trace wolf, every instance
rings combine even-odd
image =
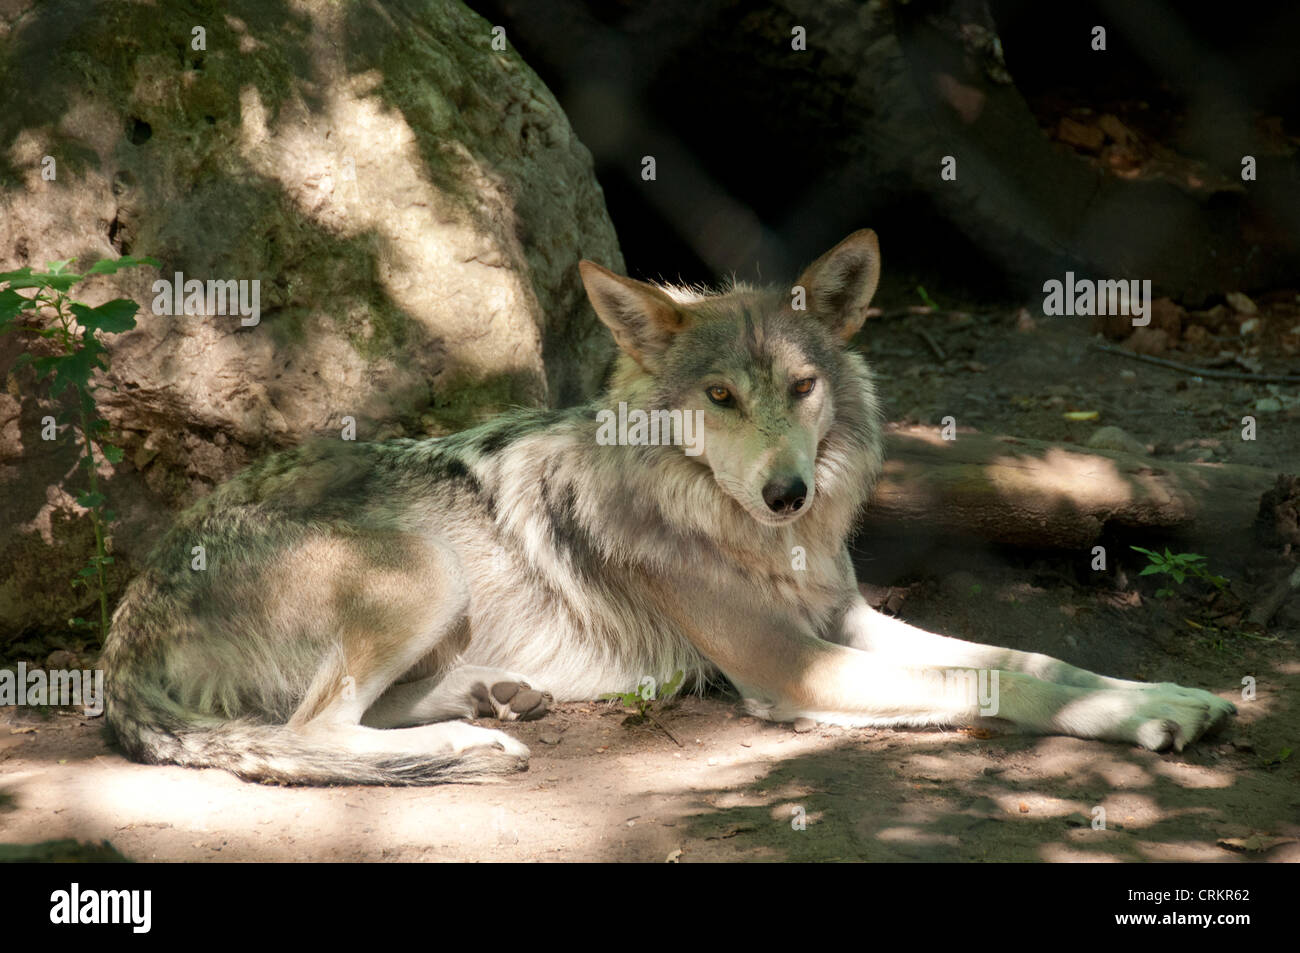
[[[641,283],[584,260],[579,267],[589,300],[620,349],[604,395],[577,408],[519,410],[452,436],[371,443],[319,441],[266,458],[192,506],[160,541],[116,610],[103,655],[107,676],[107,718],[126,754],[140,762],[222,767],[245,779],[290,784],[419,784],[488,778],[526,768],[529,750],[511,735],[480,723],[540,718],[556,701],[581,700],[682,674],[686,687],[725,677],[754,716],[781,723],[802,717],[850,727],[984,725],[1181,750],[1235,711],[1234,705],[1204,690],[1102,677],[1047,656],[945,638],[876,611],[860,595],[846,542],[882,468],[882,416],[870,368],[848,345],[863,324],[881,272],[875,232],[861,229],[809,265],[791,290],[734,286],[717,294]],[[702,422],[702,440],[652,440],[620,425],[621,439],[597,439],[614,409],[625,405],[662,420]]]

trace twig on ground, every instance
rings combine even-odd
[[[658,727],[673,741],[680,747],[684,747],[684,745],[671,731],[650,712],[646,712],[646,717]]]
[[[940,362],[948,360],[946,354],[934,338],[923,328],[918,327],[913,329],[923,338]]]
[[[1262,374],[1238,371],[1228,371],[1190,365],[1148,355],[1135,353],[1121,348],[1093,342],[1089,347],[1102,352],[1122,356],[1142,362],[1193,375],[1209,378],[1246,381],[1260,383],[1293,383],[1300,384],[1300,375],[1274,374]]]

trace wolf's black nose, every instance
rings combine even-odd
[[[792,479],[775,479],[771,481],[763,488],[762,495],[765,502],[771,511],[775,513],[782,513],[787,510],[796,511],[804,504],[807,493],[807,487],[802,479],[796,477]]]

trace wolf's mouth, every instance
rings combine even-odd
[[[791,525],[811,509],[813,501],[809,499],[804,501],[798,509],[788,509],[777,514],[765,506],[756,506],[748,504],[741,504],[747,513],[757,522],[763,525],[771,527],[777,527]]]

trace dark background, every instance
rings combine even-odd
[[[788,55],[788,23],[808,22],[794,4],[759,4],[714,0],[650,3],[567,0],[472,0],[469,5],[491,22],[506,27],[508,39],[557,95],[581,140],[590,148],[632,276],[713,283],[731,272],[744,279],[783,280],[855,227],[871,226],[880,233],[886,257],[884,299],[910,293],[915,283],[990,302],[1035,287],[1047,263],[1030,261],[1021,269],[1013,236],[992,242],[935,200],[935,191],[853,145],[862,91],[847,90],[819,47],[850,42],[862,23],[863,3],[824,3],[809,28],[808,53]],[[1263,116],[1279,117],[1290,135],[1300,126],[1300,70],[1296,65],[1300,4],[1280,2],[1197,5],[1118,2],[1057,4],[1022,0],[993,0],[988,5],[1016,89],[1047,136],[1060,116],[1081,108],[1102,112],[1140,109],[1143,136],[1180,156],[1237,179],[1253,126]],[[1264,201],[1277,267],[1247,276],[1242,285],[1275,285],[1296,261],[1297,212]],[[979,19],[982,4],[919,2],[891,7],[900,36],[937,19]],[[928,68],[926,43],[914,41],[906,51],[915,72]],[[1204,292],[1173,275],[1162,290],[1204,299]],[[1093,24],[1107,25],[1108,49],[1101,55],[1088,47]],[[658,159],[658,181],[642,182],[640,159],[649,153]],[[1200,197],[1210,218],[1236,199]],[[1015,211],[1008,208],[1000,231],[1015,233]],[[1242,211],[1233,209],[1229,228],[1241,227]],[[1134,211],[1134,228],[1149,215]],[[1285,174],[1294,183],[1293,158]]]

